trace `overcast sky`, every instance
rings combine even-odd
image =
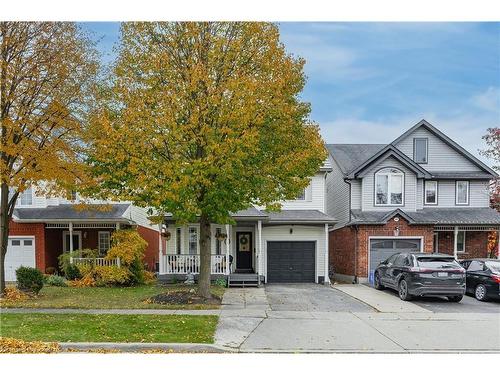
[[[425,119],[444,132],[475,155],[485,146],[481,138],[489,127],[500,126],[500,23],[280,23],[281,39],[289,52],[307,59],[305,69],[308,79],[302,98],[312,104],[311,118],[320,125],[323,137],[327,143],[388,143],[420,120]],[[105,63],[114,59],[113,47],[119,40],[119,23],[84,23],[83,27],[89,30],[97,41]]]

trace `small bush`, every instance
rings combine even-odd
[[[79,267],[73,264],[69,264],[68,267],[67,265],[64,272],[66,279],[70,280],[74,280],[78,279],[82,277]]]
[[[80,258],[93,258],[98,256],[98,251],[91,249],[84,249],[80,250],[76,250],[72,253],[68,252],[61,254],[58,258],[59,263],[59,267],[62,273],[69,279],[71,279],[67,275],[67,269],[72,266],[71,257]]]
[[[82,277],[89,274],[92,274],[94,268],[93,264],[83,263],[85,264],[79,264],[76,266],[78,269],[81,276],[79,277]]]
[[[127,268],[115,266],[96,266],[93,271],[93,275],[97,286],[125,285],[129,284],[131,275],[129,270]]]
[[[45,280],[45,284],[50,286],[65,287],[67,286],[66,279],[63,277],[56,275],[49,275]]]
[[[152,284],[156,282],[156,274],[153,272],[147,271],[143,271],[143,279],[145,284]]]
[[[55,274],[57,270],[56,269],[55,267],[47,267],[45,270],[45,274],[50,275],[51,275]]]
[[[215,285],[225,287],[227,286],[227,282],[225,278],[219,277],[221,278],[217,278],[213,283]]]
[[[23,291],[30,291],[36,294],[42,289],[44,280],[43,275],[40,270],[31,267],[27,267],[21,266],[16,271],[16,276],[17,280],[18,288]]]
[[[130,285],[134,285],[143,284],[144,282],[144,269],[142,264],[140,260],[138,259],[137,259],[131,263],[128,269],[129,269],[131,275],[130,280]]]

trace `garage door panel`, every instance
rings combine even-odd
[[[267,274],[269,282],[315,282],[315,242],[307,241],[269,241],[267,247]]]
[[[33,238],[28,237],[26,238],[17,238],[9,237],[7,251],[5,259],[5,275],[6,281],[16,281],[15,271],[22,266],[35,267],[35,246]]]

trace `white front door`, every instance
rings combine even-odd
[[[10,236],[8,240],[8,244],[5,262],[5,277],[6,281],[16,281],[16,276],[15,272],[20,266],[35,267],[35,242],[34,237],[29,236],[27,237]]]

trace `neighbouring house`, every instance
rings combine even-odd
[[[110,247],[111,233],[117,229],[136,228],[139,233],[148,243],[144,260],[149,270],[156,270],[159,261],[160,235],[159,226],[151,224],[147,216],[147,211],[129,203],[115,202],[93,201],[82,204],[75,193],[71,200],[59,197],[47,197],[38,193],[36,188],[32,187],[24,191],[18,198],[9,227],[9,234],[8,245],[5,263],[6,281],[12,281],[16,279],[15,270],[22,265],[39,268],[44,273],[49,267],[58,269],[58,256],[63,253],[85,248],[98,249],[101,257],[105,256]]]
[[[328,281],[328,240],[329,227],[335,223],[335,219],[326,214],[325,185],[326,176],[331,170],[330,162],[326,162],[312,178],[309,185],[295,200],[282,202],[282,210],[278,212],[267,212],[261,207],[252,207],[232,214],[235,225],[211,224],[211,270],[213,279],[222,278],[228,279],[230,285],[254,285],[264,282],[308,282],[323,283]],[[168,281],[177,280],[185,280],[188,273],[196,275],[199,273],[199,224],[177,225],[174,217],[167,215],[165,219],[167,240],[160,264],[160,279]]]
[[[498,176],[495,172],[424,119],[389,144],[328,144],[329,158],[333,171],[327,177],[327,214],[334,216],[338,221],[330,232],[329,260],[338,280],[365,282],[373,276],[373,271],[379,262],[400,251],[419,251],[451,254],[458,258],[484,257],[488,255],[488,234],[494,231],[500,234],[500,213],[490,208],[489,182]]]

